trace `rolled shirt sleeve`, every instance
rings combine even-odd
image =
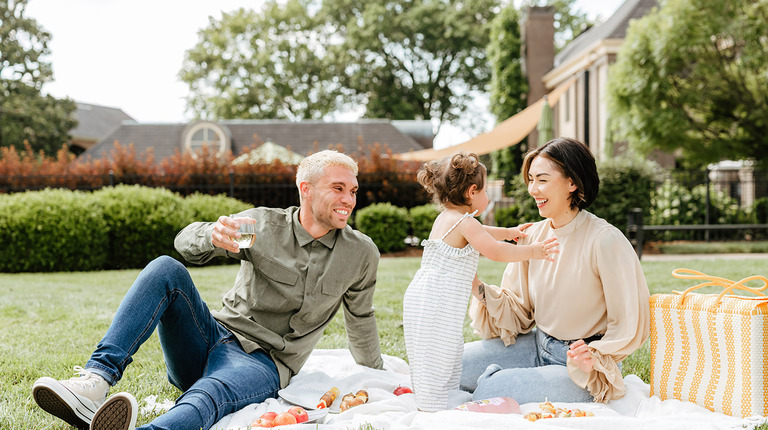
[[[366,269],[362,271],[363,276],[359,282],[349,288],[344,295],[343,302],[344,316],[350,351],[357,364],[377,369],[383,369],[383,362],[380,352],[380,345],[373,303],[373,298],[375,289],[377,268],[379,256],[378,250],[374,247],[369,254],[369,261]]]
[[[514,344],[517,334],[530,332],[534,325],[534,317],[531,300],[528,291],[528,262],[507,264],[500,287],[493,285],[486,285],[485,290],[486,299],[485,304],[473,297],[470,306],[471,325],[475,333],[484,339],[499,338],[507,345]]]

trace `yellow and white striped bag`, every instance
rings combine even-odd
[[[673,399],[693,402],[710,410],[740,417],[756,415],[768,416],[768,298],[764,295],[768,282],[764,276],[751,276],[736,282],[687,269],[675,269],[673,277],[707,281],[681,292],[670,294],[655,294],[650,298],[651,320],[650,343],[651,366],[650,371],[650,394],[659,396],[662,400]],[[718,294],[698,294],[691,291],[706,286],[720,286],[724,290]],[[737,289],[752,292],[755,297],[735,296],[732,292]],[[750,287],[744,284],[755,280],[764,282],[761,288]]]

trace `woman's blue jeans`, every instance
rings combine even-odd
[[[588,402],[594,400],[589,391],[578,386],[572,381],[567,371],[566,362],[569,343],[552,337],[534,328],[530,333],[518,335],[515,343],[506,347],[500,338],[472,342],[465,345],[462,363],[461,389],[473,393],[474,400],[503,396],[513,398],[520,404],[549,400],[563,402]]]
[[[85,367],[102,376],[113,386],[121,378],[133,355],[157,327],[170,382],[185,393],[177,399],[175,407],[140,429],[207,429],[226,415],[252,403],[257,403],[276,396],[279,386],[279,378],[276,366],[268,354],[261,350],[247,354],[241,347],[234,335],[215,320],[194,285],[187,269],[172,257],[164,256],[152,261],[140,274],[123,299],[108,330]]]

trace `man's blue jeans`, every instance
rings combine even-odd
[[[209,428],[224,416],[249,404],[261,402],[276,395],[279,388],[279,378],[276,366],[268,354],[261,350],[247,354],[241,347],[234,335],[215,320],[200,296],[186,268],[172,257],[164,256],[152,261],[140,274],[125,296],[108,330],[85,367],[102,376],[112,385],[120,379],[132,356],[157,328],[166,364],[169,381],[183,392],[172,409],[141,429],[197,430]]]
[[[500,338],[477,341],[465,344],[462,365],[461,390],[472,392],[474,400],[503,396],[513,398],[520,404],[547,400],[562,402],[589,402],[594,400],[589,391],[578,386],[571,380],[566,367],[566,353],[569,348],[569,343],[557,339],[535,329],[528,333],[517,335],[516,343],[506,347]]]

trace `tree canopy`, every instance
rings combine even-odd
[[[696,164],[732,159],[748,158],[760,161],[768,158],[768,76],[768,1],[736,0],[724,2],[701,0],[668,0],[658,9],[631,24],[623,46],[611,71],[609,104],[613,131],[643,153],[656,149],[668,151],[681,150],[686,162]]]
[[[75,103],[70,99],[59,100],[49,95],[43,95],[41,91],[44,84],[52,80],[52,70],[50,64],[42,60],[49,52],[48,44],[52,36],[39,26],[35,20],[25,16],[27,0],[0,0],[0,146],[23,148],[25,139],[34,150],[40,150],[50,154],[55,153],[69,138],[68,132],[78,124],[72,113],[77,109]]]
[[[320,4],[304,0],[289,0],[286,5],[272,0],[259,12],[244,10],[222,15],[221,20],[211,19],[208,27],[200,31],[198,44],[188,51],[180,76],[190,87],[189,107],[198,117],[217,118],[318,118],[352,105],[365,107],[364,116],[373,118],[454,120],[465,111],[474,91],[486,91],[490,75],[485,50],[488,41],[489,23],[497,11],[497,0],[373,0],[326,0]]]

